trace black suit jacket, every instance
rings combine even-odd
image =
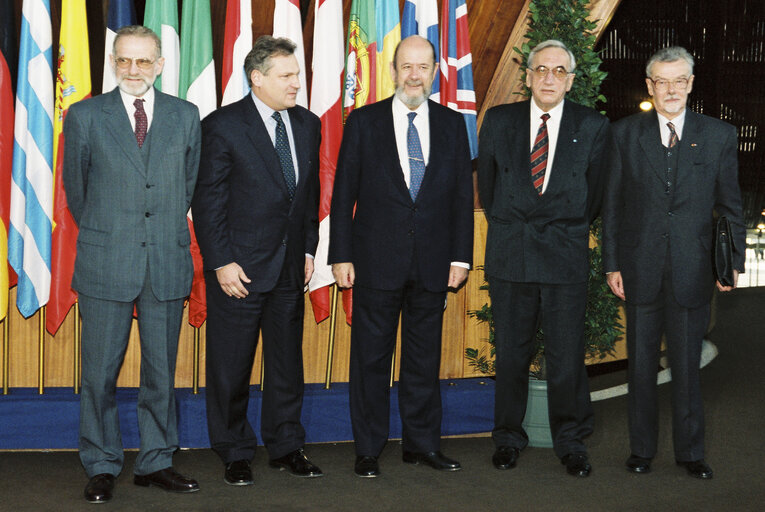
[[[299,105],[288,110],[296,148],[298,171],[298,181],[294,199],[290,201],[277,153],[250,94],[240,101],[216,110],[202,121],[202,151],[199,175],[192,205],[194,226],[206,270],[213,270],[232,262],[238,263],[252,282],[245,287],[250,291],[267,292],[275,286],[286,258],[291,258],[294,269],[303,271],[305,253],[314,254],[318,241],[318,154],[320,143],[320,121],[314,114]]]
[[[481,128],[479,149],[478,182],[480,196],[488,221],[485,271],[488,276],[514,282],[531,282],[553,284],[571,284],[587,280],[589,269],[588,254],[589,226],[600,208],[605,169],[605,152],[610,136],[608,120],[594,110],[565,100],[549,184],[545,192],[540,197],[533,186],[530,161],[530,102],[524,102],[495,106],[487,112]]]
[[[472,176],[467,134],[463,118],[460,114],[429,100],[430,154],[424,177],[416,201],[412,201],[401,169],[394,130],[391,98],[354,110],[347,119],[336,171],[331,209],[329,263],[353,262],[357,284],[376,289],[391,290],[403,287],[414,261],[423,285],[430,291],[446,291],[451,261],[472,263],[473,217]]]
[[[744,271],[745,233],[738,176],[736,129],[725,122],[687,110],[679,154],[674,193],[666,194],[666,150],[662,148],[658,120],[655,112],[637,114],[615,123],[613,127],[615,146],[611,152],[611,171],[604,210],[603,253],[605,271],[621,271],[627,301],[639,304],[651,302],[659,293],[662,277],[661,269],[669,247],[674,290],[677,301],[685,307],[699,307],[710,300],[714,281],[712,268],[713,212],[727,216],[730,221],[735,248],[734,268]]]

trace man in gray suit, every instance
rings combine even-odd
[[[712,270],[713,212],[728,217],[734,242],[734,286],[716,285],[721,292],[733,289],[739,272],[744,272],[745,231],[738,177],[736,128],[720,120],[696,113],[686,108],[688,96],[692,89],[694,59],[683,47],[668,47],[651,56],[646,67],[646,84],[656,112],[639,113],[613,124],[615,145],[611,152],[611,172],[603,212],[603,268],[608,272],[607,281],[614,294],[626,301],[629,382],[628,410],[631,456],[626,460],[627,470],[635,473],[647,473],[657,449],[658,434],[657,370],[662,334],[665,334],[672,378],[674,458],[689,474],[702,479],[713,478],[712,468],[704,461],[704,419],[699,374],[702,340],[710,320],[710,299],[714,286]]]
[[[152,485],[175,492],[192,492],[199,489],[197,482],[172,470],[172,454],[178,447],[174,380],[177,346],[185,296],[189,295],[193,272],[190,250],[190,235],[186,218],[195,185],[200,153],[200,126],[198,110],[191,104],[154,90],[153,80],[161,73],[164,61],[158,36],[143,26],[128,26],[117,32],[110,61],[119,86],[113,91],[72,105],[65,121],[65,155],[63,179],[69,207],[79,231],[72,288],[78,292],[82,321],[82,387],[80,421],[80,458],[89,478],[84,497],[95,504],[112,498],[115,477],[120,473],[124,461],[115,393],[116,382],[128,341],[135,305],[142,347],[138,418],[141,443],[134,469],[134,484],[142,486]]]

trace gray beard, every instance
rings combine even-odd
[[[402,101],[406,106],[412,109],[415,109],[425,102],[431,92],[424,87],[423,94],[413,97],[407,96],[403,89],[404,88],[397,87],[395,93],[396,97]]]

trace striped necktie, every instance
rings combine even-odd
[[[548,113],[544,113],[541,117],[542,121],[537,133],[530,157],[531,167],[531,172],[533,184],[538,194],[542,196],[542,193],[546,171],[549,146],[549,141],[546,121],[551,117]]]

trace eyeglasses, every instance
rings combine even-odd
[[[541,65],[531,70],[539,78],[545,78],[547,74],[551,72],[554,78],[558,80],[562,80],[566,78],[569,73],[563,66],[558,66],[552,69],[543,65]]]
[[[678,79],[670,80],[660,78],[656,79],[648,78],[653,82],[654,88],[658,91],[664,91],[668,90],[670,83],[674,89],[683,90],[687,88],[689,82],[688,78],[683,77]]]
[[[131,67],[134,62],[138,68],[142,70],[149,70],[154,65],[156,61],[144,58],[139,58],[135,59],[119,57],[114,58],[117,68],[126,69]]]

